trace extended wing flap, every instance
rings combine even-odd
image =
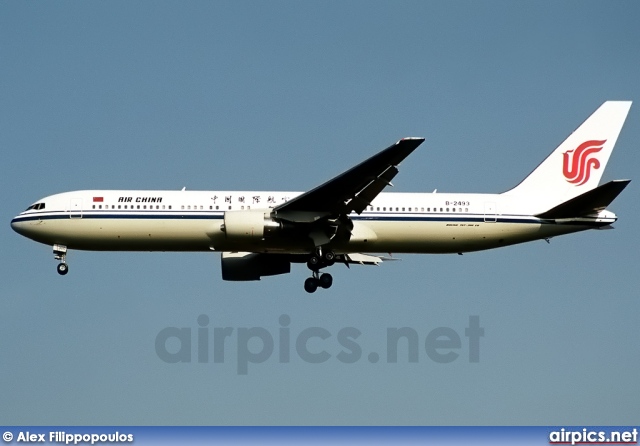
[[[582,194],[536,216],[545,219],[558,219],[580,217],[598,213],[606,208],[626,187],[630,182],[630,180],[614,180]]]
[[[378,256],[361,254],[362,253],[350,253],[345,255],[345,263],[350,264],[375,265],[376,266],[384,261],[400,260],[395,258]]]

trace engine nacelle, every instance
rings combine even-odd
[[[263,276],[277,275],[290,273],[291,265],[290,261],[283,255],[273,254],[266,254],[243,252],[223,252],[221,256],[221,268],[223,280],[230,281],[246,281],[259,280]]]
[[[261,239],[270,234],[276,232],[282,228],[282,224],[270,218],[269,212],[265,213],[263,210],[248,210],[244,211],[228,211],[224,213],[224,222],[221,228],[226,234],[227,237],[232,239],[257,240]]]

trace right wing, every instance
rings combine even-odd
[[[344,263],[348,265],[351,264],[369,265],[373,265],[377,266],[384,261],[390,261],[401,260],[396,258],[368,255],[357,253],[349,253],[344,255]]]
[[[317,187],[294,198],[274,208],[275,216],[292,222],[309,223],[325,217],[337,218],[341,216],[345,216],[352,212],[361,213],[372,201],[389,183],[398,172],[397,165],[423,142],[425,138],[404,138],[391,146],[341,174]]]

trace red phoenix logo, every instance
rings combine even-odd
[[[563,155],[563,173],[567,181],[578,186],[585,184],[589,180],[592,168],[597,170],[600,166],[600,161],[593,155],[602,150],[605,140],[590,140],[581,144],[575,149],[566,151]]]

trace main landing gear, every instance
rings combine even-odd
[[[304,289],[309,293],[314,293],[317,289],[319,287],[326,289],[332,286],[333,280],[332,275],[328,273],[324,273],[320,275],[318,271],[314,271],[312,277],[306,279],[304,283]]]
[[[318,288],[318,287],[326,289],[330,288],[333,282],[333,277],[328,273],[319,274],[319,269],[330,266],[335,263],[335,253],[331,249],[323,252],[320,248],[316,253],[312,254],[307,263],[308,268],[312,271],[312,277],[306,279],[304,283],[304,289],[309,293],[314,293]]]
[[[59,245],[55,244],[57,245],[53,245],[53,250],[54,258],[60,261],[57,267],[57,272],[61,275],[66,275],[69,269],[66,260],[67,247],[63,245]]]

